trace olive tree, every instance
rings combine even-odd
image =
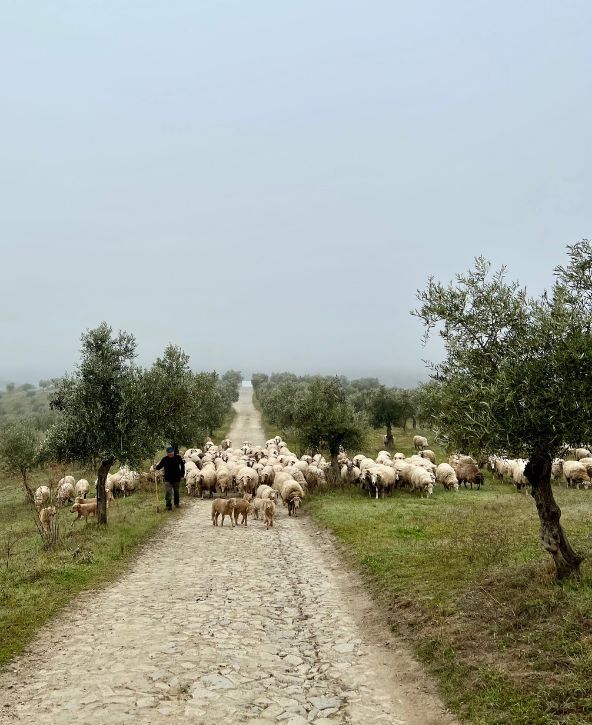
[[[381,427],[386,427],[385,444],[386,448],[390,448],[394,447],[394,439],[392,431],[392,426],[400,422],[405,418],[408,407],[404,392],[394,388],[388,388],[381,386],[376,390],[372,391],[368,401],[368,411],[371,425],[376,428]]]
[[[418,292],[419,306],[414,312],[424,323],[426,338],[437,328],[444,344],[444,361],[431,367],[435,388],[430,391],[434,426],[453,449],[528,457],[525,475],[530,483],[540,522],[541,543],[554,560],[557,577],[562,578],[579,569],[582,557],[574,551],[560,523],[561,511],[554,497],[551,482],[551,461],[569,446],[588,445],[592,437],[592,246],[585,240],[568,248],[569,264],[555,269],[556,281],[551,292],[534,299],[516,282],[508,281],[505,267],[493,273],[490,264],[480,256],[470,271],[459,275],[447,286],[430,278],[426,290]]]
[[[9,474],[20,475],[23,487],[30,501],[34,498],[33,490],[29,484],[29,475],[39,464],[39,454],[41,441],[39,432],[31,421],[23,420],[4,426],[0,433],[0,467]]]
[[[51,397],[50,406],[60,412],[57,422],[49,429],[44,447],[47,458],[59,461],[77,461],[91,465],[98,461],[97,494],[97,516],[99,523],[107,523],[105,483],[110,469],[115,462],[136,464],[153,454],[160,432],[146,413],[151,407],[151,394],[144,371],[135,364],[136,344],[133,335],[123,332],[114,335],[106,322],[82,334],[81,359],[74,373],[61,379]]]
[[[339,470],[337,458],[341,447],[348,448],[361,444],[367,432],[367,423],[363,417],[355,411],[347,399],[347,393],[342,382],[337,378],[316,377],[295,400],[286,401],[292,405],[291,423],[300,444],[316,452],[325,449],[329,450],[333,474],[336,481],[339,474]]]

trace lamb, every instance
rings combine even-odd
[[[414,448],[419,451],[424,449],[428,447],[428,442],[427,438],[423,437],[424,436],[415,435],[413,439]]]
[[[475,463],[461,463],[456,466],[453,466],[457,476],[459,484],[463,483],[466,489],[467,483],[469,483],[472,489],[474,483],[479,490],[485,481],[482,473]]]
[[[434,464],[436,463],[436,459],[435,455],[433,451],[428,449],[421,450],[419,455],[423,458],[428,460],[432,463]]]
[[[86,479],[80,479],[77,483],[76,481],[75,490],[76,496],[86,499],[90,488],[89,483]]]
[[[458,491],[459,487],[457,476],[455,470],[447,463],[440,463],[436,469],[436,482],[442,484],[445,489]]]
[[[414,465],[410,473],[410,482],[412,491],[419,490],[422,498],[425,492],[427,498],[433,494],[433,483],[431,474],[424,468]]]
[[[225,499],[217,498],[212,501],[212,509],[211,513],[212,523],[213,526],[218,526],[218,519],[221,515],[221,526],[223,526],[225,516],[230,516],[231,527],[234,527],[233,515],[236,502],[236,498]]]
[[[251,501],[244,499],[235,499],[234,512],[233,511],[235,525],[238,525],[238,520],[239,514],[243,517],[241,522],[246,528],[247,522],[248,514],[253,512],[253,506]]]
[[[252,513],[254,518],[259,519],[259,514],[262,514],[264,505],[269,499],[265,499],[258,497],[256,497],[251,500],[251,502],[253,509]]]
[[[301,502],[304,498],[304,491],[298,482],[293,480],[291,481],[286,481],[283,486],[281,493],[282,498],[285,504],[287,503],[289,516],[296,516],[296,512],[299,507]]]
[[[89,498],[77,497],[74,502],[75,504],[82,503],[97,503],[97,497]],[[107,506],[108,508],[110,503],[113,499],[113,495],[110,490],[106,490],[106,500]]]
[[[274,523],[274,519],[276,507],[274,502],[270,500],[264,500],[263,511],[264,522],[268,530],[270,526],[273,527]]]
[[[41,527],[44,533],[48,533],[50,528],[51,522],[56,513],[56,507],[54,506],[42,508],[39,512],[39,519]]]
[[[566,478],[567,486],[570,487],[574,484],[577,489],[582,484],[584,488],[588,488],[590,484],[590,479],[587,472],[586,466],[580,461],[565,461],[563,465],[563,474]]]
[[[35,506],[39,509],[49,503],[51,494],[50,488],[47,486],[39,486],[35,491],[34,496],[34,500]]]
[[[278,491],[267,485],[260,485],[257,489],[256,496],[265,500],[270,500],[277,501],[279,495]]]
[[[63,506],[67,502],[73,501],[75,497],[75,491],[74,484],[68,481],[60,484],[57,492],[56,499],[59,506]]]
[[[85,523],[88,523],[89,516],[96,516],[97,506],[96,499],[94,502],[76,503],[71,507],[70,511],[78,514],[77,518],[73,522],[83,517],[85,518]]]

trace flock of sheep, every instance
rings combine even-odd
[[[218,446],[210,441],[202,449],[190,448],[184,454],[186,487],[189,496],[220,495],[212,503],[212,524],[217,525],[228,515],[232,526],[236,525],[240,515],[245,526],[249,514],[256,518],[261,517],[267,528],[273,525],[277,505],[281,499],[288,509],[289,516],[295,515],[307,491],[325,485],[330,464],[321,454],[297,456],[287,446],[279,435],[260,446],[253,446],[248,442],[233,450],[231,440],[226,439]],[[360,453],[350,458],[342,451],[338,457],[341,482],[358,486],[377,499],[395,489],[405,489],[430,497],[435,484],[441,484],[444,489],[457,491],[460,485],[480,488],[485,480],[477,462],[469,455],[452,454],[447,461],[436,465],[436,458],[425,437],[416,435],[413,440],[416,453],[409,457],[402,453],[392,454],[386,450],[380,451],[374,460]],[[68,474],[58,482],[53,506],[51,487],[43,485],[35,489],[34,500],[42,529],[47,532],[58,507],[71,503],[71,511],[77,514],[76,520],[96,515],[96,498],[87,498],[90,486],[86,479],[77,480]],[[555,480],[565,478],[568,487],[589,488],[592,481],[592,453],[584,447],[568,451],[576,460],[555,459],[551,473]],[[123,465],[116,473],[107,475],[106,487],[108,504],[114,495],[127,495],[134,491],[141,480],[162,480],[162,470],[141,474]],[[524,473],[527,460],[495,456],[488,460],[495,479],[512,481],[519,491],[529,485]],[[238,497],[228,497],[234,491],[238,491]]]
[[[203,449],[189,448],[184,455],[187,492],[189,496],[228,496],[230,491],[237,491],[240,496],[251,499],[252,512],[256,517],[260,511],[265,518],[264,501],[277,502],[281,499],[288,508],[289,515],[295,514],[307,490],[326,485],[330,464],[321,454],[296,456],[279,436],[266,441],[265,446],[252,446],[246,441],[239,449],[233,449],[231,441],[226,439],[219,446],[209,443]],[[386,450],[380,452],[375,460],[360,454],[350,459],[343,451],[338,457],[342,482],[358,485],[377,498],[396,488],[406,488],[427,496],[432,495],[434,483],[440,483],[447,489],[458,489],[460,483],[482,486],[483,476],[474,460],[468,456],[452,456],[448,462],[436,466],[434,452],[427,449],[427,439],[416,435],[415,446],[418,453],[408,458],[399,452],[393,456]],[[213,524],[222,513],[222,503],[216,503],[212,513]]]
[[[567,487],[571,487],[588,489],[592,482],[592,453],[586,448],[578,448],[576,449],[566,449],[566,453],[573,456],[575,460],[566,460],[560,457],[554,460],[552,466],[552,479],[558,481],[565,477]],[[510,479],[519,491],[529,485],[524,473],[527,461],[523,459],[512,459],[504,457],[491,457],[490,464],[494,477],[500,480]]]
[[[59,507],[72,504],[70,511],[77,514],[76,520],[83,518],[88,521],[89,516],[96,516],[97,504],[96,497],[88,498],[90,483],[85,479],[75,480],[74,476],[66,475],[58,482],[54,499],[55,505],[49,505],[52,500],[52,492],[50,487],[46,485],[39,486],[34,493],[34,503],[38,512],[39,520],[42,530],[47,533]],[[142,475],[126,466],[122,466],[115,474],[108,474],[105,486],[108,505],[115,495],[126,495],[134,491]]]
[[[480,487],[484,480],[483,475],[474,459],[470,456],[456,455],[450,456],[449,461],[436,465],[436,458],[434,452],[427,448],[428,442],[424,436],[415,436],[413,441],[416,453],[409,457],[399,451],[393,455],[385,450],[380,451],[375,460],[359,454],[350,459],[343,453],[339,454],[339,461],[341,465],[341,478],[343,482],[358,485],[376,498],[383,497],[394,489],[407,489],[428,497],[432,495],[434,484],[439,483],[447,490],[458,490],[460,484]]]
[[[239,449],[233,449],[231,440],[225,439],[218,447],[209,441],[203,449],[191,448],[184,453],[186,489],[189,496],[220,495],[226,498],[216,498],[212,503],[212,524],[216,526],[219,519],[222,526],[225,516],[229,516],[232,526],[238,524],[238,517],[242,515],[242,523],[246,526],[249,513],[256,518],[261,517],[267,528],[273,525],[277,503],[281,499],[288,509],[288,516],[296,515],[308,487],[316,484],[324,475],[322,467],[326,463],[320,455],[316,466],[312,457],[309,462],[298,458],[287,447],[278,435],[266,442],[265,446],[252,446],[247,440]],[[230,491],[237,491],[240,496],[228,498]]]

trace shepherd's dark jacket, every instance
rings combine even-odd
[[[164,480],[170,483],[177,483],[182,479],[185,474],[185,467],[184,462],[180,455],[177,454],[171,458],[167,456],[163,457],[156,467],[156,471],[164,468]]]

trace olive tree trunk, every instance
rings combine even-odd
[[[22,470],[22,478],[23,486],[29,502],[34,503],[34,493],[28,481],[28,474],[27,470]]]
[[[341,479],[339,462],[338,461],[339,449],[335,450],[330,450],[330,459],[331,463],[330,474],[330,479],[329,481],[330,485],[335,486],[340,483]]]
[[[556,569],[556,579],[562,579],[578,571],[583,558],[576,553],[571,546],[560,523],[561,511],[554,498],[551,482],[551,471],[552,461],[549,455],[532,455],[525,469],[525,475],[531,485],[532,495],[535,501],[540,521],[540,535],[542,544],[546,551],[552,556]]]
[[[392,432],[392,424],[390,421],[387,425],[386,429],[385,444],[385,448],[389,449],[394,447],[394,438]]]
[[[97,485],[96,496],[97,494],[97,520],[99,524],[107,525],[107,500],[105,486],[109,471],[113,463],[113,458],[103,459],[98,470]]]

